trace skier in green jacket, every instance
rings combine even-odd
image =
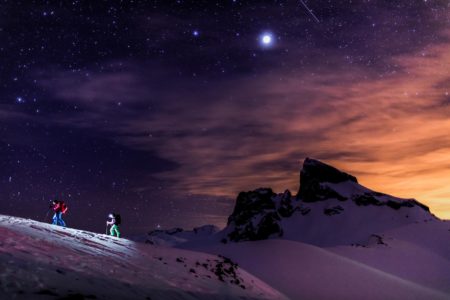
[[[120,238],[120,233],[119,226],[121,223],[121,216],[118,214],[114,213],[110,213],[108,216],[108,218],[107,223],[106,221],[107,226],[111,226],[110,231],[110,235],[113,236],[118,236],[116,237]]]

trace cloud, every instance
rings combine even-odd
[[[164,80],[167,76],[162,70],[158,69],[155,73],[149,72],[145,78],[140,78],[141,71],[137,65],[126,64],[110,63],[110,67],[102,73],[98,73],[86,71],[82,72],[72,72],[53,70],[42,75],[39,84],[50,91],[55,100],[76,104],[87,108],[93,110],[105,109],[107,106],[121,104],[131,104],[141,102],[147,102],[159,94],[164,87]]]
[[[213,27],[205,45],[214,44],[208,51],[189,52],[181,58],[166,62],[161,59],[148,64],[130,60],[118,66],[113,62],[111,69],[89,75],[60,71],[47,74],[38,82],[50,92],[50,100],[83,107],[79,112],[50,114],[47,119],[60,125],[95,130],[129,148],[152,152],[178,165],[177,169],[158,173],[158,178],[172,182],[172,191],[233,197],[237,192],[263,186],[271,186],[277,191],[298,189],[298,175],[302,158],[309,156],[324,160],[357,175],[362,183],[375,189],[401,196],[418,198],[436,208],[443,209],[441,203],[450,197],[443,178],[448,178],[450,173],[446,159],[450,154],[450,128],[448,91],[450,56],[449,32],[440,30],[438,19],[431,17],[427,22],[431,34],[419,43],[414,42],[416,33],[409,31],[408,22],[400,29],[409,37],[388,42],[400,34],[391,32],[391,19],[400,12],[387,4],[375,26],[383,26],[384,30],[369,32],[367,26],[373,24],[372,15],[352,30],[353,22],[343,24],[343,28],[334,32],[325,31],[326,38],[306,38],[302,46],[286,40],[280,41],[280,47],[271,52],[250,51],[251,39],[233,41],[223,59],[215,55],[222,44],[217,28]],[[163,45],[171,51],[189,38],[178,36],[176,23],[189,24],[179,19],[157,17],[152,25],[157,33],[167,31]],[[230,76],[205,78],[209,71],[198,77],[191,75],[200,59],[226,65],[227,61],[242,62]],[[264,57],[259,65],[239,58],[253,52]],[[335,22],[349,18],[345,8],[339,8]],[[144,184],[134,188],[142,192],[153,187]],[[353,45],[341,45],[340,40],[354,40]],[[441,216],[450,217],[450,210],[440,210]]]
[[[195,112],[189,104],[178,103],[171,108],[172,113],[151,121],[141,120],[128,124],[127,131],[138,131],[143,128],[152,128],[157,134],[153,146],[172,160],[180,162],[181,168],[176,172],[169,172],[161,175],[178,180],[177,188],[197,193],[229,195],[238,191],[263,186],[273,186],[277,191],[287,187],[294,190],[298,188],[299,162],[306,156],[317,157],[357,175],[364,184],[375,189],[406,197],[416,197],[434,207],[450,197],[445,180],[450,174],[446,159],[450,154],[450,133],[449,105],[442,105],[447,92],[446,87],[439,83],[449,80],[450,45],[446,43],[426,48],[426,56],[421,52],[396,57],[395,62],[403,68],[402,72],[387,75],[378,79],[356,80],[364,77],[364,70],[355,69],[347,74],[337,74],[331,70],[312,76],[297,75],[282,81],[276,80],[283,74],[272,74],[264,78],[252,79],[226,84],[214,91],[215,98],[211,105],[204,101],[202,107],[195,107]],[[124,138],[123,142],[136,147],[147,147],[150,143],[138,137]],[[443,216],[449,216],[447,211],[438,211]],[[231,86],[240,93],[232,93]],[[203,94],[206,99],[214,95]]]
[[[296,73],[286,76],[283,70],[256,77],[243,77],[214,84],[212,88],[204,87],[198,88],[197,82],[186,81],[181,84],[182,88],[160,92],[155,102],[156,109],[137,113],[131,102],[118,112],[114,106],[98,112],[99,103],[108,104],[111,99],[127,98],[138,103],[145,103],[151,93],[152,82],[143,85],[140,75],[127,72],[116,74],[98,75],[80,85],[58,84],[54,95],[64,100],[82,102],[92,111],[58,121],[70,126],[94,127],[107,133],[114,139],[131,148],[155,152],[161,156],[180,165],[176,170],[158,173],[158,177],[175,183],[172,190],[197,194],[232,196],[240,191],[268,185],[279,191],[285,188],[297,191],[300,162],[306,155],[322,159],[359,176],[362,182],[370,187],[401,196],[418,198],[433,206],[450,196],[444,179],[450,175],[445,158],[450,154],[450,124],[447,88],[444,83],[449,80],[450,44],[444,43],[425,48],[416,53],[396,56],[392,62],[401,67],[401,71],[388,73],[375,79],[366,76],[366,70],[357,66],[337,72],[333,69],[325,69],[319,73],[310,74]],[[121,115],[117,122],[104,123],[105,118],[113,118],[116,113]],[[127,106],[133,113],[126,117]],[[74,81],[61,76],[66,83]]]

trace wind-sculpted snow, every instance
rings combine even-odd
[[[28,220],[0,215],[0,299],[287,299],[283,295],[243,270],[231,260],[222,256],[209,255],[185,250],[156,247],[94,233],[50,225]]]

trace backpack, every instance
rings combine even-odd
[[[121,225],[121,218],[120,214],[113,214],[115,219],[115,225]]]
[[[59,205],[60,204],[61,213],[62,212],[64,214],[67,212],[68,208],[64,201],[60,201]]]

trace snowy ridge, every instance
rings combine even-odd
[[[187,242],[191,242],[200,241],[215,234],[221,230],[218,227],[213,225],[205,225],[203,226],[194,228],[193,230],[184,230],[181,228],[174,228],[167,230],[154,230],[150,232],[144,236],[136,236],[131,239],[138,242],[142,242],[154,245],[165,246],[173,246]]]
[[[180,229],[168,231],[156,231],[151,233],[146,242],[158,245],[175,246],[186,243],[195,243],[204,240],[228,242],[253,241],[274,238],[298,241],[319,246],[362,245],[369,243],[382,232],[411,224],[427,222],[441,221],[429,212],[429,208],[413,199],[403,199],[374,191],[359,184],[355,177],[319,161],[307,158],[304,163],[301,172],[299,193],[294,197],[289,190],[279,194],[274,193],[271,188],[260,188],[253,191],[242,192],[238,195],[234,210],[228,219],[228,225],[221,232],[209,231],[202,235]]]
[[[359,184],[356,178],[333,167],[307,157],[304,163],[301,172],[299,192],[294,198],[288,190],[281,194],[276,194],[269,188],[240,193],[237,199],[235,208],[228,220],[228,224],[223,233],[223,242],[233,241],[262,240],[269,238],[280,238],[304,242],[320,246],[328,246],[358,244],[365,243],[373,234],[417,222],[439,220],[430,213],[428,207],[413,199],[403,199],[373,191]]]
[[[450,222],[441,220],[432,215],[426,206],[413,199],[403,199],[373,191],[359,184],[355,177],[316,160],[306,159],[301,173],[299,193],[294,197],[287,189],[284,193],[276,194],[269,188],[262,188],[238,194],[235,208],[228,220],[228,225],[222,231],[191,240],[185,234],[182,242],[177,244],[174,238],[182,232],[172,232],[171,245],[179,248],[224,255],[239,263],[242,267],[292,299],[450,299]],[[168,236],[160,232],[155,244],[163,243]]]
[[[0,215],[0,299],[89,299],[287,299],[283,295],[242,269],[227,258],[184,250],[156,247],[94,233],[72,229],[58,227],[34,221]]]
[[[288,190],[277,195],[268,187],[238,194],[234,211],[229,217],[227,227],[220,231],[210,224],[187,231],[180,228],[153,231],[137,239],[146,243],[138,243],[83,231],[62,228],[27,220],[0,215],[0,299],[15,297],[19,299],[74,299],[79,296],[83,299],[177,299],[374,299],[450,299],[450,222],[441,220],[432,215],[427,207],[413,199],[403,199],[373,191],[359,184],[355,177],[318,161],[307,159],[301,173],[301,188],[295,197]]]

